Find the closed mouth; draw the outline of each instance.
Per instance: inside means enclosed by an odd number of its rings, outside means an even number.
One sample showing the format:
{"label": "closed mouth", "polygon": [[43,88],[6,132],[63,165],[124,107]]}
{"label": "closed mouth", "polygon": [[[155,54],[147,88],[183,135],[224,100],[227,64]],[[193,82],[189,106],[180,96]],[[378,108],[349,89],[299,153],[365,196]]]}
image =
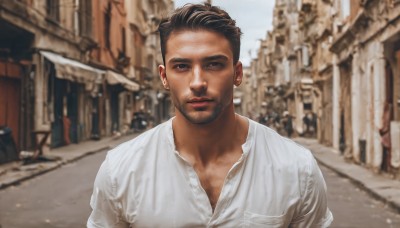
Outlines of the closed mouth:
{"label": "closed mouth", "polygon": [[193,98],[189,100],[188,103],[198,103],[207,102],[211,102],[212,100],[213,99],[205,98]]}

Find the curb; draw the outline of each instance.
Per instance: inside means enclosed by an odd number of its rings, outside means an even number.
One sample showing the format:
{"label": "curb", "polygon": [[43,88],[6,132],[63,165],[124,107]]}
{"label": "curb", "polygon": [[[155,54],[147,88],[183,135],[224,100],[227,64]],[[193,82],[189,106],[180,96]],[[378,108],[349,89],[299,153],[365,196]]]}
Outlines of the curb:
{"label": "curb", "polygon": [[85,157],[111,148],[112,146],[108,145],[110,146],[104,146],[100,148],[82,153],[81,155],[68,159],[59,161],[52,165],[41,170],[33,171],[27,175],[22,176],[18,178],[16,178],[8,182],[6,182],[0,183],[0,190],[6,189],[8,187],[17,185],[24,181],[31,179],[38,176],[54,170],[59,168],[65,165],[79,160]]}
{"label": "curb", "polygon": [[[117,137],[109,137],[107,142],[104,143],[104,145],[100,145],[96,148],[83,151],[78,154],[71,156],[66,157],[60,156],[62,159],[58,161],[46,163],[38,163],[39,165],[42,164],[43,167],[39,170],[24,170],[28,173],[23,173],[19,176],[15,177],[10,177],[9,180],[4,180],[0,182],[0,190],[6,189],[8,187],[17,185],[26,180],[28,180],[59,168],[65,165],[79,160],[87,156],[100,152],[104,150],[110,150],[127,141],[137,136],[140,132],[131,132],[131,133]],[[56,156],[58,152],[55,152]],[[25,171],[20,171],[23,172]]]}

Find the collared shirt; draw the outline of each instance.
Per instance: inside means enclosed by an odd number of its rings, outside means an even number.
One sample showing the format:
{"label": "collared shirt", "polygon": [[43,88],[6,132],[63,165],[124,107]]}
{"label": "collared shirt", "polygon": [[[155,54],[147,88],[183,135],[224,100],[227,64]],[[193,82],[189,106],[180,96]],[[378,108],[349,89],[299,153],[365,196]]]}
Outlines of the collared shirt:
{"label": "collared shirt", "polygon": [[310,151],[279,135],[274,131],[249,119],[249,129],[247,138],[242,147],[243,152],[241,157],[230,169],[225,179],[215,210],[213,211],[208,198],[193,167],[176,151],[175,146],[171,119],[110,151],[100,168],[96,178],[90,204],[93,210],[88,220],[87,227],[253,227],[327,227],[334,220],[327,206],[326,187],[322,174]]}

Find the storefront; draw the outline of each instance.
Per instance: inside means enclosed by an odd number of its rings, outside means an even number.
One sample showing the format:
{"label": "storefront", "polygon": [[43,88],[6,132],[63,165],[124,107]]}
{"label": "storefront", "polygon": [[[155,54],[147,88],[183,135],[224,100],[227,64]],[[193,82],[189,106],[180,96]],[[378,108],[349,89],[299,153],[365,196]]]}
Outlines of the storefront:
{"label": "storefront", "polygon": [[[29,149],[35,146],[32,139],[33,121],[32,115],[33,109],[33,91],[32,86],[33,80],[30,76],[30,70],[34,67],[31,63],[31,56],[30,49],[35,35],[19,24],[14,24],[12,20],[9,20],[8,11],[2,10],[0,17],[0,106],[0,127],[7,128],[11,131],[12,138],[16,146],[18,151],[22,150]],[[10,5],[4,2],[0,8]]]}
{"label": "storefront", "polygon": [[92,137],[92,134],[96,134],[99,128],[98,121],[92,121],[97,109],[95,100],[100,96],[101,87],[104,75],[104,71],[89,66],[76,61],[51,52],[44,51],[40,51],[42,63],[42,71],[44,79],[42,85],[46,92],[43,94],[37,90],[39,97],[43,97],[44,105],[44,113],[42,113],[50,123],[49,129],[51,136],[51,147],[57,147],[86,140]]}
{"label": "storefront", "polygon": [[12,137],[17,145],[19,145],[20,121],[20,117],[21,109],[20,111],[21,93],[21,83],[22,75],[21,66],[15,63],[4,60],[0,60],[0,127],[9,127],[12,131]]}
{"label": "storefront", "polygon": [[132,116],[134,111],[133,96],[133,92],[136,92],[140,90],[140,85],[130,80],[121,74],[120,74],[110,70],[106,72],[107,89],[106,108],[105,112],[106,114],[106,125],[107,133],[115,134],[126,131],[130,128]]}

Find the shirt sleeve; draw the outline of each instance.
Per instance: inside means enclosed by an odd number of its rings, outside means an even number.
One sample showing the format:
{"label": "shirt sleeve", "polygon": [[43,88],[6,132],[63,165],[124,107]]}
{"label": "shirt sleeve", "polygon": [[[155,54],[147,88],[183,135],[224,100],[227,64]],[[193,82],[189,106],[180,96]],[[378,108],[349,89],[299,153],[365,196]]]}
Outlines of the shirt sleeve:
{"label": "shirt sleeve", "polygon": [[302,197],[302,203],[299,209],[299,212],[292,222],[291,227],[328,227],[333,220],[332,214],[328,207],[327,202],[326,186],[325,181],[319,168],[314,158],[313,158],[309,169],[308,176],[306,180],[306,187],[304,193]]}
{"label": "shirt sleeve", "polygon": [[115,186],[112,182],[109,170],[109,168],[107,157],[102,164],[97,174],[95,181],[92,195],[90,200],[90,204],[92,211],[88,219],[87,223],[87,227],[91,228],[114,227],[120,228],[125,227],[129,227],[129,224],[123,221],[121,215],[121,208],[120,204],[116,201],[115,192]]}

